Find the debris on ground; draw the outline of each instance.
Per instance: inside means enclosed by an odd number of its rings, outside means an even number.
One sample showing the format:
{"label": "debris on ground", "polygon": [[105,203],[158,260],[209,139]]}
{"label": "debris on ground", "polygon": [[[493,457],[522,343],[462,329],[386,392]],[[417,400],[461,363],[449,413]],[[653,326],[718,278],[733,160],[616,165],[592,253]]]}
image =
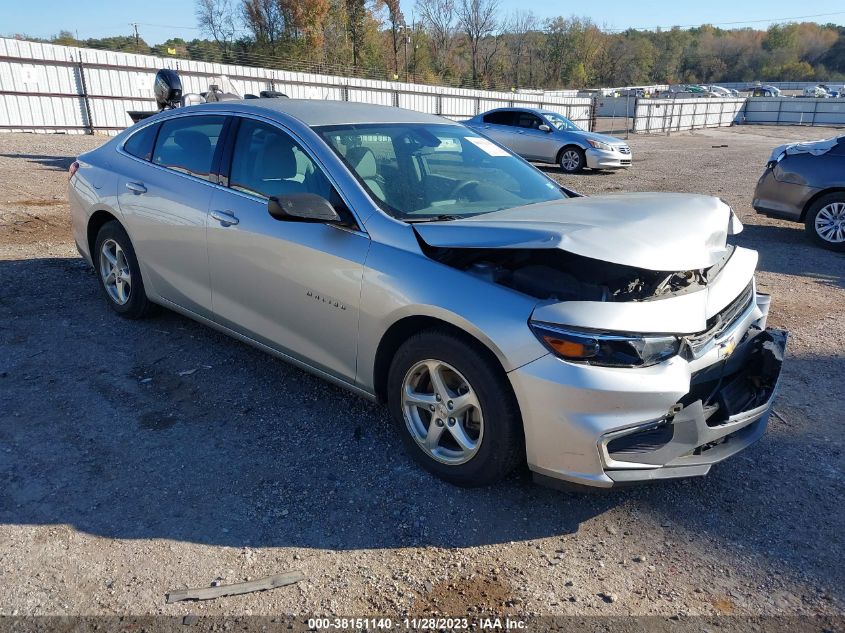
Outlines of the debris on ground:
{"label": "debris on ground", "polygon": [[166,604],[187,600],[208,600],[226,596],[237,595],[267,590],[296,583],[306,578],[303,572],[297,570],[278,574],[255,580],[227,585],[221,585],[202,588],[179,590],[172,590],[166,594]]}

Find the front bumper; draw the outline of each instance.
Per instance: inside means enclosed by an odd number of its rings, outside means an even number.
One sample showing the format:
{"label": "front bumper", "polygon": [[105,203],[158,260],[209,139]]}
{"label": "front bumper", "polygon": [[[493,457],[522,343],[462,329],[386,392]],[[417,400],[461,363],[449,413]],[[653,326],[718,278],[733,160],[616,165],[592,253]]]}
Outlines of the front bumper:
{"label": "front bumper", "polygon": [[779,380],[787,336],[786,331],[752,329],[730,357],[693,375],[690,392],[677,404],[681,408],[656,423],[608,434],[600,442],[601,457],[608,477],[616,484],[662,479],[706,475],[712,465],[739,452],[760,438],[764,432]]}
{"label": "front bumper", "polygon": [[629,148],[626,155],[617,150],[611,151],[601,150],[593,148],[589,148],[585,152],[587,167],[594,169],[613,169],[629,167],[632,162],[632,155]]}
{"label": "front bumper", "polygon": [[[718,462],[749,446],[763,434],[778,383],[787,333],[765,328],[768,298],[758,294],[757,304],[746,320],[695,362],[676,357],[659,365],[643,368],[611,368],[567,363],[550,354],[509,373],[523,414],[529,468],[539,477],[604,488],[636,482],[703,475]],[[743,336],[733,347],[738,333]]]}

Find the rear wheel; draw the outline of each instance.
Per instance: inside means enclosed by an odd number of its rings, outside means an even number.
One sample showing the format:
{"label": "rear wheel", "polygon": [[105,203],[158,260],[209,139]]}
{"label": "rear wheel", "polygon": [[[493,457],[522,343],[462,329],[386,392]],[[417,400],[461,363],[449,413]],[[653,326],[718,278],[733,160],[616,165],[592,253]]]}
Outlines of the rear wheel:
{"label": "rear wheel", "polygon": [[93,258],[98,275],[99,284],[111,308],[121,316],[131,319],[141,319],[151,312],[153,305],[147,298],[133,246],[124,228],[116,221],[110,221],[102,226],[96,237]]}
{"label": "rear wheel", "polygon": [[400,347],[393,359],[388,378],[388,404],[392,415],[400,426],[404,443],[415,460],[432,473],[453,484],[470,487],[491,484],[505,477],[524,457],[522,426],[517,405],[509,383],[501,369],[482,353],[459,337],[444,331],[432,330],[415,335]]}
{"label": "rear wheel", "polygon": [[828,249],[840,252],[845,252],[845,193],[834,193],[823,196],[814,202],[808,210],[805,220],[805,231],[816,244]]}
{"label": "rear wheel", "polygon": [[577,173],[583,170],[586,164],[586,160],[584,152],[582,149],[574,146],[564,147],[559,156],[559,165],[562,171],[566,173]]}

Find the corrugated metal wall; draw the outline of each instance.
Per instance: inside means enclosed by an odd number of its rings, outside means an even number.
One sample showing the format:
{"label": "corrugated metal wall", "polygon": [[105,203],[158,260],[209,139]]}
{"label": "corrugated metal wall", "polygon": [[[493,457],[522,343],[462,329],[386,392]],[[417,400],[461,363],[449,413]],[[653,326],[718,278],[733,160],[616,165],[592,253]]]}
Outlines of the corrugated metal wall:
{"label": "corrugated metal wall", "polygon": [[736,120],[738,112],[742,109],[745,99],[729,98],[681,98],[677,99],[637,99],[633,128],[634,133],[662,133],[712,127],[724,127],[732,125]]}
{"label": "corrugated metal wall", "polygon": [[127,110],[155,110],[152,88],[155,72],[162,67],[179,71],[185,92],[205,92],[221,75],[227,77],[241,95],[268,89],[277,90],[295,98],[341,100],[398,106],[461,120],[491,108],[514,106],[541,107],[564,114],[584,128],[590,128],[592,102],[589,98],[531,93],[497,92],[333,76],[229,65],[54,45],[0,38],[0,130],[79,133],[114,133],[132,124]]}
{"label": "corrugated metal wall", "polygon": [[770,124],[803,125],[838,126],[845,125],[845,99],[770,97],[753,97],[748,99],[745,106],[739,116],[739,120],[745,123]]}

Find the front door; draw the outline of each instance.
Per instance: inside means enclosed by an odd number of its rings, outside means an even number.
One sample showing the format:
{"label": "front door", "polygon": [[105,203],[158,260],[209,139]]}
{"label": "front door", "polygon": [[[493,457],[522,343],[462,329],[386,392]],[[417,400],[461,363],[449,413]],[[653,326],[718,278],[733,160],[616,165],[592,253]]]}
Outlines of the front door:
{"label": "front door", "polygon": [[[369,237],[360,231],[331,183],[308,153],[287,132],[271,123],[242,117],[237,121],[229,171],[224,179],[229,187],[216,189],[211,201],[208,229],[208,249],[214,317],[221,324],[288,355],[351,382],[355,376],[359,303],[364,263],[369,246]],[[269,216],[267,205],[268,197],[304,192],[314,193],[329,199],[344,219],[345,225],[281,221]]]}
{"label": "front door", "polygon": [[531,112],[519,112],[516,117],[517,141],[520,155],[528,159],[540,161],[554,161],[554,148],[556,144],[551,133],[540,130],[539,126],[544,123],[541,118]]}

